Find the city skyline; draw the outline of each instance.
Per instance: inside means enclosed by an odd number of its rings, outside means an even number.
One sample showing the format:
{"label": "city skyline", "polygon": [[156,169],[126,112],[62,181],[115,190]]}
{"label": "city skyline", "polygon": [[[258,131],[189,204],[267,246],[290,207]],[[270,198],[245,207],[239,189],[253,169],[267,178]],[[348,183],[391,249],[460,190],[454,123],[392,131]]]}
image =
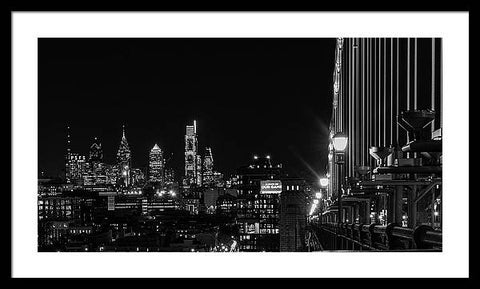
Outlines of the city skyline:
{"label": "city skyline", "polygon": [[[117,60],[108,63],[96,77],[110,76],[96,86],[82,84],[81,89],[102,90],[109,96],[123,72],[126,88],[157,94],[170,85],[166,98],[140,95],[132,98],[131,91],[117,97],[117,102],[108,101],[102,97],[85,98],[66,107],[50,99],[41,103],[42,123],[58,124],[62,121],[61,113],[66,112],[69,119],[76,119],[80,132],[91,132],[103,127],[105,121],[112,126],[125,119],[135,123],[131,131],[123,122],[115,160],[105,157],[114,144],[102,144],[118,139],[119,135],[95,135],[87,156],[75,143],[70,124],[67,125],[64,147],[65,178],[49,178],[43,175],[38,179],[39,251],[101,251],[264,252],[345,250],[442,250],[442,38],[337,38],[331,78],[320,83],[330,85],[332,90],[331,109],[314,113],[308,98],[300,98],[297,90],[300,79],[289,76],[291,90],[281,95],[282,85],[278,83],[284,73],[292,72],[289,65],[308,58],[300,58],[294,41],[288,52],[268,51],[281,40],[223,39],[188,39],[167,41],[170,47],[178,45],[162,75],[167,79],[158,89],[156,80],[146,81],[143,90],[136,86],[151,75],[142,69],[154,66],[155,56],[145,57],[148,52],[126,54],[132,63],[119,60],[111,50],[106,54]],[[209,83],[201,89],[190,87],[182,92],[171,83],[198,81],[234,72],[238,78],[226,80],[227,84]],[[61,79],[51,78],[57,66],[50,62],[41,85],[53,94],[61,91]],[[223,94],[199,100],[198,95],[213,87],[227,89],[233,83],[241,85],[227,92],[242,94],[230,99]],[[91,56],[81,62],[89,73],[94,73],[96,60]],[[177,74],[171,70],[180,66],[208,76]],[[139,55],[149,60],[135,76],[131,69],[137,65]],[[63,72],[72,76],[83,74],[74,65]],[[251,68],[263,70],[243,85]],[[213,49],[212,62],[205,62],[214,44],[224,46],[219,50]],[[317,93],[317,110],[327,100]],[[42,135],[42,143],[62,143]],[[188,53],[175,53],[190,49],[187,44],[201,44]],[[365,244],[361,233],[367,229],[371,232]],[[170,133],[152,134],[159,126]],[[138,48],[137,42],[124,42],[131,49]],[[181,148],[183,152],[182,167],[177,164]],[[256,63],[238,63],[239,59],[251,61],[256,57]],[[120,71],[116,76],[111,68],[114,63]],[[283,63],[276,58],[289,55],[288,60]],[[265,97],[259,99],[261,90],[269,91]],[[313,91],[315,83],[303,83]],[[270,57],[277,65],[262,61]],[[82,44],[95,44],[94,40],[88,39]],[[329,116],[328,127],[322,118]],[[166,141],[158,140],[158,135],[165,136]],[[55,158],[63,153],[57,148]],[[266,88],[275,84],[277,90]]]}
{"label": "city skyline", "polygon": [[[197,120],[198,124],[200,151],[210,146],[216,157],[218,170],[231,175],[236,168],[247,163],[254,154],[262,155],[269,154],[289,165],[290,170],[312,180],[325,171],[328,144],[321,136],[328,136],[328,123],[330,115],[331,79],[334,39],[224,39],[220,40],[208,39],[97,39],[70,40],[39,39],[39,172],[44,171],[46,175],[60,176],[65,148],[66,126],[71,126],[71,148],[85,155],[95,136],[103,143],[105,161],[113,163],[123,124],[127,131],[134,167],[148,167],[148,151],[157,143],[167,155],[172,157],[172,165],[178,173],[183,169],[183,131],[185,125]],[[78,97],[80,101],[71,106],[68,94]],[[299,80],[287,85],[281,80],[287,77]],[[190,82],[192,88],[185,88]],[[285,127],[281,131],[276,127]]]}

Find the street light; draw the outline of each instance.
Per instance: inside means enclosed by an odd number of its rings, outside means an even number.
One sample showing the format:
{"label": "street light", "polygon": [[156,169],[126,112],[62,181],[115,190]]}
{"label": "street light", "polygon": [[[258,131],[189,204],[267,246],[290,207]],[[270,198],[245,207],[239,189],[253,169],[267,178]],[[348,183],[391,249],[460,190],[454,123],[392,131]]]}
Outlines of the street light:
{"label": "street light", "polygon": [[329,183],[329,182],[328,178],[320,178],[320,185],[323,187],[327,187]]}
{"label": "street light", "polygon": [[345,150],[348,143],[348,136],[342,132],[337,132],[332,138],[333,146],[335,154],[335,162],[339,167],[339,178],[341,181],[340,185],[340,189],[338,193],[338,224],[342,223],[343,219],[342,197],[343,175],[343,166],[345,163]]}
{"label": "street light", "polygon": [[333,146],[335,151],[337,152],[341,152],[345,151],[348,141],[348,137],[343,133],[338,133],[334,135],[332,139],[333,141]]}
{"label": "street light", "polygon": [[315,195],[316,199],[321,199],[322,197],[322,193],[321,192],[317,192]]}

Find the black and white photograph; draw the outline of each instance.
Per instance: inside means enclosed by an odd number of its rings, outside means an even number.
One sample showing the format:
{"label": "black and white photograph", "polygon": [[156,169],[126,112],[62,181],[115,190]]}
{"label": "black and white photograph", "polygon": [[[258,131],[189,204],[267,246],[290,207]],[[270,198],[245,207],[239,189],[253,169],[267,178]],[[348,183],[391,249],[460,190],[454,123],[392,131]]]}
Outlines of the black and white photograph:
{"label": "black and white photograph", "polygon": [[[308,261],[347,256],[395,261],[391,255],[408,258],[409,254],[435,258],[452,252],[443,246],[448,238],[458,236],[451,229],[453,214],[447,209],[456,194],[468,199],[468,184],[451,186],[452,176],[444,173],[461,167],[451,164],[452,154],[443,154],[446,143],[453,134],[451,125],[444,121],[449,99],[461,98],[468,103],[468,94],[449,95],[449,85],[445,77],[449,63],[449,38],[437,33],[343,33],[308,36],[268,35],[186,35],[180,27],[178,35],[140,36],[116,34],[40,34],[29,42],[35,45],[36,86],[22,86],[36,94],[32,109],[25,108],[21,113],[33,117],[36,142],[30,144],[36,155],[35,166],[22,179],[34,183],[28,193],[30,217],[28,253],[46,258],[115,258],[121,256],[161,259],[173,253],[183,260],[227,260],[243,256],[254,256],[258,261],[285,256],[307,256]],[[371,262],[367,267],[389,266],[384,261]],[[455,113],[468,115],[468,110]]]}
{"label": "black and white photograph", "polygon": [[38,251],[257,252],[285,252],[331,250],[442,250],[442,100],[441,39],[432,38],[242,39],[61,39],[39,39],[39,136]]}

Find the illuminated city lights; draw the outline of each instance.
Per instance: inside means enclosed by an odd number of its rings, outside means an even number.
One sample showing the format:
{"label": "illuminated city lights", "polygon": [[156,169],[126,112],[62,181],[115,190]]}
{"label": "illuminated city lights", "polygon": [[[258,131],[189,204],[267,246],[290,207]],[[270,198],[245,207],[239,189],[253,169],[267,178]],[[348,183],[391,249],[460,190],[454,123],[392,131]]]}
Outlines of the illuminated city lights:
{"label": "illuminated city lights", "polygon": [[323,187],[327,187],[329,183],[329,179],[327,178],[321,178],[320,181],[320,185]]}
{"label": "illuminated city lights", "polygon": [[335,150],[339,152],[343,152],[345,149],[347,145],[348,138],[345,134],[341,133],[336,133],[338,134],[335,134],[332,140],[333,140],[333,146]]}
{"label": "illuminated city lights", "polygon": [[[442,211],[442,158],[441,154],[442,118],[440,107],[441,75],[433,74],[440,65],[441,53],[419,63],[418,73],[428,73],[412,83],[410,88],[404,86],[417,72],[417,46],[405,55],[408,39],[331,39],[332,52],[326,89],[315,94],[316,99],[328,99],[309,113],[295,105],[305,105],[303,100],[290,97],[283,103],[278,92],[251,87],[206,90],[187,74],[181,74],[182,79],[174,80],[183,69],[168,67],[168,61],[151,60],[156,73],[140,77],[153,83],[154,92],[126,83],[125,89],[91,90],[112,102],[104,108],[98,101],[81,101],[86,105],[57,108],[55,116],[82,114],[84,125],[78,135],[68,127],[66,132],[53,131],[51,135],[61,134],[60,140],[42,140],[42,151],[51,144],[54,148],[38,160],[52,159],[51,163],[38,165],[38,240],[37,251],[144,252],[304,252],[349,250],[381,251],[422,250],[441,251]],[[81,119],[57,119],[60,125],[43,122],[42,130],[61,127],[64,131],[66,123],[82,126]],[[112,79],[135,81],[135,76],[112,74]],[[188,49],[170,57],[179,65]],[[428,54],[440,45],[423,46],[420,54]],[[119,69],[141,75],[144,58],[135,70]],[[129,100],[111,98],[126,91]],[[234,99],[233,105],[224,105],[222,98]],[[259,95],[268,94],[268,101],[262,104]],[[232,111],[237,108],[254,108],[254,111]],[[113,57],[121,68],[123,57]],[[282,118],[298,122],[287,126]],[[199,65],[197,70],[210,69],[210,65]],[[66,91],[78,95],[76,87]],[[372,58],[375,65],[363,66]],[[167,93],[164,89],[171,86],[176,88]],[[48,167],[52,164],[59,164],[55,170]],[[227,62],[218,73],[229,67]],[[214,84],[225,85],[222,79]],[[424,62],[431,64],[424,70]],[[416,66],[409,69],[407,62]],[[124,51],[137,51],[128,47]],[[423,39],[424,43],[435,40]]]}

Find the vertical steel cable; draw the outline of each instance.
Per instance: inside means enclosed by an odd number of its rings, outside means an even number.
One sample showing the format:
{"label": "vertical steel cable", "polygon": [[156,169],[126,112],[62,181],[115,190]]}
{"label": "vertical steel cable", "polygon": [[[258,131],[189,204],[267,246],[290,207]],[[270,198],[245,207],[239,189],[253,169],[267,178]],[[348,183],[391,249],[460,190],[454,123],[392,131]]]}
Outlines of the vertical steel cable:
{"label": "vertical steel cable", "polygon": [[[355,153],[354,166],[360,163],[359,161],[361,149],[360,150],[361,140],[360,117],[359,119],[360,111],[360,55],[360,38],[356,38],[355,58],[356,69],[355,70],[355,93],[354,98],[355,112],[354,110],[355,115],[354,122],[355,126],[354,135],[355,145],[354,150],[355,148]],[[355,174],[355,169],[353,172],[353,177]]]}
{"label": "vertical steel cable", "polygon": [[[399,60],[399,56],[400,38],[397,38],[396,40],[397,44],[396,59],[396,116],[400,115],[399,114],[399,105],[400,107],[399,98],[399,65],[400,67]],[[396,123],[396,140],[397,146],[399,143],[399,125],[397,121]]]}
{"label": "vertical steel cable", "polygon": [[350,58],[350,70],[349,68],[350,75],[350,79],[349,86],[350,90],[348,102],[349,116],[348,114],[349,119],[348,124],[349,144],[348,149],[349,147],[349,153],[348,157],[349,159],[349,165],[348,169],[347,176],[351,176],[353,165],[353,157],[354,159],[353,151],[354,147],[352,146],[354,140],[353,137],[353,111],[354,107],[352,106],[353,102],[354,86],[355,85],[354,78],[355,67],[354,58],[353,47],[355,40],[353,37],[351,40],[349,52]]}
{"label": "vertical steel cable", "polygon": [[378,143],[380,147],[383,146],[381,140],[382,142],[381,136],[382,136],[381,132],[382,126],[381,103],[381,60],[382,52],[381,47],[382,41],[381,43],[381,38],[379,38],[378,49],[378,77],[378,92],[377,96],[378,100],[378,112],[377,110],[378,116]]}
{"label": "vertical steel cable", "polygon": [[[431,79],[431,109],[435,111],[435,38],[432,38],[432,56]],[[431,125],[431,131],[433,132],[435,129],[435,121],[434,119]]]}
{"label": "vertical steel cable", "polygon": [[[443,110],[443,41],[440,37],[439,56],[439,63],[440,61],[439,70],[439,82],[440,88],[439,93],[440,97],[440,101],[439,105],[440,105],[439,111],[442,112]],[[440,128],[442,128],[442,135],[443,133],[443,118],[441,114],[440,115]]]}
{"label": "vertical steel cable", "polygon": [[365,110],[365,40],[366,39],[362,38],[362,46],[361,44],[362,52],[362,71],[361,75],[362,87],[362,102],[361,100],[362,110],[361,108],[362,113],[361,118],[362,118],[361,133],[362,137],[361,148],[361,165],[364,166],[365,164],[366,143],[365,124],[366,115]]}
{"label": "vertical steel cable", "polygon": [[414,45],[414,110],[418,109],[417,108],[417,45],[418,47],[417,40],[419,39],[415,38]]}
{"label": "vertical steel cable", "polygon": [[[407,105],[406,110],[410,110],[410,38],[408,38],[407,41]],[[409,136],[407,132],[406,134],[407,144],[409,141]],[[407,152],[407,158],[409,158],[410,154],[410,153]]]}
{"label": "vertical steel cable", "polygon": [[[406,110],[409,110],[410,108],[410,38],[408,38],[407,41],[407,103]],[[407,138],[408,140],[408,135]]]}
{"label": "vertical steel cable", "polygon": [[349,143],[348,148],[349,165],[348,167],[347,176],[350,176],[351,169],[353,165],[352,166],[353,154],[353,131],[352,123],[353,115],[352,98],[354,91],[354,67],[355,69],[354,60],[353,48],[354,42],[354,38],[351,39],[349,54],[349,61],[350,67],[349,71],[350,77],[349,87],[348,110],[349,111],[348,118],[349,116],[348,123],[348,134],[349,138],[348,139]]}
{"label": "vertical steel cable", "polygon": [[371,70],[372,78],[372,101],[371,114],[373,118],[372,129],[372,146],[378,146],[377,139],[377,114],[376,110],[377,100],[377,90],[376,69],[376,65],[377,61],[376,57],[377,51],[377,38],[373,38],[373,46]]}
{"label": "vertical steel cable", "polygon": [[383,112],[383,146],[386,147],[387,145],[386,138],[387,140],[387,129],[386,131],[387,124],[386,103],[387,102],[386,87],[387,82],[386,81],[386,77],[387,73],[386,68],[386,54],[387,50],[386,48],[387,40],[385,37],[383,41],[384,42],[383,47],[384,54],[383,61]]}
{"label": "vertical steel cable", "polygon": [[394,126],[393,124],[395,119],[393,115],[394,115],[393,108],[394,103],[393,98],[393,46],[393,38],[391,38],[390,41],[390,125],[391,123],[390,130],[390,144],[394,144],[393,135]]}
{"label": "vertical steel cable", "polygon": [[[375,144],[373,138],[373,123],[372,119],[373,119],[372,113],[373,101],[373,91],[372,86],[373,82],[372,73],[372,66],[373,58],[372,39],[370,39],[369,51],[368,56],[368,75],[369,79],[368,88],[368,110],[369,132],[368,130],[369,147],[376,145]],[[370,166],[373,166],[373,162],[372,158],[368,158]]]}

